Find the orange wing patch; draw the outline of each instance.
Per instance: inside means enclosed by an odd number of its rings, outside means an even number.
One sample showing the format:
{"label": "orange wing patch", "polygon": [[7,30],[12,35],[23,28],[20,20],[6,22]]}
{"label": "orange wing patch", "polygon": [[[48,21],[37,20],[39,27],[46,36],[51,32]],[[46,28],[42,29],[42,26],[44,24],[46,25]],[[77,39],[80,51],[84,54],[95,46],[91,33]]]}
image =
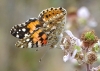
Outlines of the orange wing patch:
{"label": "orange wing patch", "polygon": [[43,29],[41,29],[37,30],[37,31],[33,33],[31,37],[33,42],[34,42],[34,44],[38,42],[41,42],[41,44],[46,44],[47,42],[47,35],[41,30]]}
{"label": "orange wing patch", "polygon": [[43,39],[42,44],[47,44],[47,36],[48,35],[44,34],[42,36]]}
{"label": "orange wing patch", "polygon": [[43,31],[39,29],[38,31],[34,32],[34,34],[32,34],[31,38],[33,38],[33,40],[32,40],[35,44],[38,40],[39,42],[40,36],[39,38],[39,33]]}
{"label": "orange wing patch", "polygon": [[28,29],[29,27],[30,31],[28,32],[32,33],[37,27],[35,26],[39,25],[40,25],[40,24],[39,20],[34,20],[36,21],[30,22],[27,26]]}

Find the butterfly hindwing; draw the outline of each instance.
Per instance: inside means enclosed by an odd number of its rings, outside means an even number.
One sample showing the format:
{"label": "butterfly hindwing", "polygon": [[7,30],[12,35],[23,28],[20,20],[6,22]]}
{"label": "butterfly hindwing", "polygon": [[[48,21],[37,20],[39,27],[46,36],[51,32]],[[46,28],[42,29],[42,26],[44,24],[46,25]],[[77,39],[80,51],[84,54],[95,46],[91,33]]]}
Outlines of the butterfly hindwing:
{"label": "butterfly hindwing", "polygon": [[40,47],[47,44],[47,35],[41,30],[43,29],[39,29],[34,32],[35,33],[30,34],[30,36],[23,39],[20,39],[16,44],[17,47],[22,48],[27,48]]}

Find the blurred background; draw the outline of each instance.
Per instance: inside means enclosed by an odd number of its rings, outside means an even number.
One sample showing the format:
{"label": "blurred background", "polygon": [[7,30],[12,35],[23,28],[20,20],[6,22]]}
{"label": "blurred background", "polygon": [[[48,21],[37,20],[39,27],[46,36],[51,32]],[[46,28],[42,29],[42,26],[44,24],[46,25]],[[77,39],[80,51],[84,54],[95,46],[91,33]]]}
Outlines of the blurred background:
{"label": "blurred background", "polygon": [[[98,37],[100,37],[100,33],[99,29],[100,25],[99,26],[100,20],[100,0],[0,0],[0,71],[74,71],[78,70],[79,71],[83,71],[84,69],[85,68],[74,64],[73,65],[71,61],[66,62],[63,62],[63,54],[64,54],[62,50],[58,49],[52,49],[47,52],[45,56],[41,62],[39,62],[39,60],[43,55],[47,49],[48,47],[42,49],[36,52],[35,49],[19,49],[15,47],[15,42],[19,39],[17,39],[10,34],[10,30],[14,25],[19,24],[24,22],[30,18],[34,17],[38,17],[38,14],[43,10],[50,7],[64,7],[67,11],[67,8],[70,12],[69,8],[73,6],[74,8],[74,9],[76,8],[77,10],[74,10],[75,13],[77,13],[78,9],[82,8],[80,7],[84,7],[83,6],[88,9],[89,13],[89,14],[88,18],[85,18],[85,20],[91,22],[90,20],[92,20],[93,26],[92,24],[92,28],[90,23],[85,25],[85,26],[89,26],[87,27],[94,29]],[[73,33],[77,33],[77,31],[73,31]],[[69,14],[70,15],[66,17],[68,17],[71,15]]]}

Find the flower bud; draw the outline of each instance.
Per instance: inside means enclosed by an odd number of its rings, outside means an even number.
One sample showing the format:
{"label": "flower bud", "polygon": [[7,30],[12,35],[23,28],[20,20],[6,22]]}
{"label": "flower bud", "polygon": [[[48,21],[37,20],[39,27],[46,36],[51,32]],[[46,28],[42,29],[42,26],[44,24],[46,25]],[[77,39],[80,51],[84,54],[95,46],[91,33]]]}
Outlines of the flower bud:
{"label": "flower bud", "polygon": [[96,35],[95,37],[94,31],[86,31],[88,32],[84,32],[81,37],[82,42],[83,40],[83,45],[85,48],[89,48],[93,46],[94,43],[97,43],[98,39]]}
{"label": "flower bud", "polygon": [[91,51],[92,52],[87,52],[86,57],[86,63],[91,64],[93,64],[96,60],[97,62],[97,57],[96,53]]}
{"label": "flower bud", "polygon": [[82,52],[77,52],[77,53],[75,57],[76,61],[77,60],[79,64],[82,64],[83,63],[84,55]]}

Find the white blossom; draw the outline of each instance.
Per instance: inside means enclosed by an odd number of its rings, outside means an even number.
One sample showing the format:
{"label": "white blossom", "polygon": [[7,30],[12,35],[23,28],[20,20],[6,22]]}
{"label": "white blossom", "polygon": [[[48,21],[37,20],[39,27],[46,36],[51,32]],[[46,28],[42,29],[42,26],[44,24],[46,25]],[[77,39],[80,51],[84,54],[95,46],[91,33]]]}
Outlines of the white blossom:
{"label": "white blossom", "polygon": [[77,13],[78,17],[82,18],[87,19],[90,17],[90,13],[87,7],[84,6],[80,8]]}
{"label": "white blossom", "polygon": [[60,45],[61,49],[64,50],[64,45]]}
{"label": "white blossom", "polygon": [[63,61],[65,62],[69,60],[70,54],[63,56]]}
{"label": "white blossom", "polygon": [[81,39],[79,39],[73,35],[71,31],[70,30],[66,30],[65,33],[68,34],[64,36],[70,36],[68,37],[62,37],[63,39],[62,44],[60,46],[63,51],[64,51],[65,55],[63,57],[63,61],[65,62],[69,60],[73,60],[74,59],[76,54],[77,54],[77,52],[82,50],[82,48],[80,47],[82,43],[80,40]]}
{"label": "white blossom", "polygon": [[98,39],[98,44],[100,47],[100,41]]}
{"label": "white blossom", "polygon": [[[73,35],[71,31],[69,30],[64,31],[68,34],[68,37],[69,35],[72,39],[73,38],[72,44],[74,42],[76,42],[74,43],[78,46],[81,46],[82,42],[79,40],[81,39],[79,39]],[[74,40],[75,40],[76,41],[74,41]]]}
{"label": "white blossom", "polygon": [[71,57],[70,58],[71,60],[74,59],[75,56],[77,52],[77,49],[75,49]]}

